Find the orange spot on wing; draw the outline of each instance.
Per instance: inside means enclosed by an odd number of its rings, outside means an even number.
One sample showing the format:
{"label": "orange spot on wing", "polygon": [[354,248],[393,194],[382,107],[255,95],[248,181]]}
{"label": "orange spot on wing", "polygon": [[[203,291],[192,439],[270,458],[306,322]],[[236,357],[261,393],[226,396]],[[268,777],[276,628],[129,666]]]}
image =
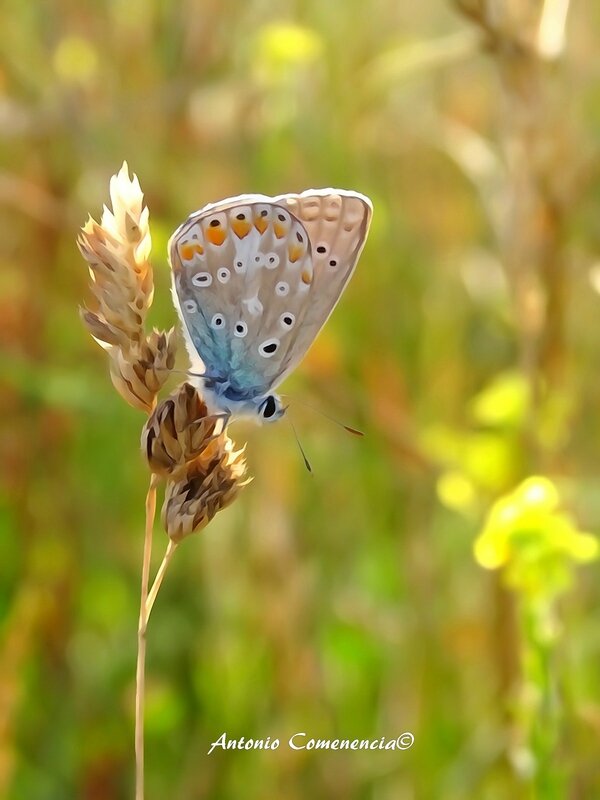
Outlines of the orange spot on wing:
{"label": "orange spot on wing", "polygon": [[220,226],[218,227],[209,227],[205,232],[205,236],[212,244],[216,245],[220,245],[224,242],[227,235],[226,231]]}
{"label": "orange spot on wing", "polygon": [[305,268],[302,272],[301,276],[302,282],[308,285],[312,283],[313,275],[312,277],[312,272]]}
{"label": "orange spot on wing", "polygon": [[180,246],[179,251],[182,259],[186,260],[190,260],[193,258],[195,251],[195,247],[191,244],[187,243]]}
{"label": "orange spot on wing", "polygon": [[204,252],[204,247],[200,243],[196,242],[186,242],[180,246],[179,251],[182,258],[189,261],[193,258],[195,254],[202,255]]}
{"label": "orange spot on wing", "polygon": [[231,227],[234,231],[238,238],[244,238],[249,232],[252,226],[247,221],[243,220],[235,220],[231,222]]}
{"label": "orange spot on wing", "polygon": [[273,226],[275,234],[278,239],[283,238],[286,234],[286,230],[283,225],[282,225],[276,221]]}
{"label": "orange spot on wing", "polygon": [[262,235],[268,227],[268,222],[263,217],[259,216],[254,218],[254,224],[256,228],[260,233]]}
{"label": "orange spot on wing", "polygon": [[303,255],[304,251],[302,247],[295,245],[291,245],[288,249],[288,253],[289,261],[293,263],[299,260],[299,258]]}

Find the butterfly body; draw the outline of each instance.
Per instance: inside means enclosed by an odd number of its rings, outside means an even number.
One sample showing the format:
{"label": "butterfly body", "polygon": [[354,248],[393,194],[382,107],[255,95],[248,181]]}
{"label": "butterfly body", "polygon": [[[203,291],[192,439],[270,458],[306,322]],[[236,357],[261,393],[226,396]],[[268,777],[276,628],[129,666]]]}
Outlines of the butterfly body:
{"label": "butterfly body", "polygon": [[273,421],[283,415],[284,407],[273,391],[299,363],[336,304],[353,271],[365,241],[372,211],[369,199],[357,193],[330,189],[278,196],[244,195],[212,204],[191,215],[172,235],[169,246],[174,302],[180,314],[193,371],[199,374],[199,386],[211,410],[236,417],[245,416],[261,421]]}

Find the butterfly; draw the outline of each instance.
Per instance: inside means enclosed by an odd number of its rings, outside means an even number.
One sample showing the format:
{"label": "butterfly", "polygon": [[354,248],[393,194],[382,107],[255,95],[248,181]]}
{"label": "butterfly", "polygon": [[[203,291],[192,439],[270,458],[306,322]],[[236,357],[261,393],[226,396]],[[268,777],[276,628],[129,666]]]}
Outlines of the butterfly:
{"label": "butterfly", "polygon": [[271,197],[255,194],[242,195],[207,205],[193,214],[172,234],[169,244],[173,299],[181,319],[192,368],[201,382],[199,387],[211,412],[231,417],[253,417],[257,422],[276,421],[286,412],[280,397],[272,393],[292,370],[298,365],[336,305],[353,272],[366,240],[372,214],[370,199],[353,191],[323,189]]}

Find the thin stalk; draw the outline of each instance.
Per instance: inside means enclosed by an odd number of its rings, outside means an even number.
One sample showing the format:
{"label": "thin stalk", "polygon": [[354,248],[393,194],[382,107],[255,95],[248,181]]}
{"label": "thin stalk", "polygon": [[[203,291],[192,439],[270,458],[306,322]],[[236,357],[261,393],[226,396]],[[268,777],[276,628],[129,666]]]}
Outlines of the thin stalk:
{"label": "thin stalk", "polygon": [[523,670],[526,686],[535,699],[533,708],[530,713],[528,729],[528,744],[536,760],[535,770],[532,785],[537,797],[558,800],[565,796],[566,787],[563,773],[556,755],[560,735],[561,711],[553,664],[554,656],[554,641],[547,631],[554,626],[554,609],[551,601],[535,603],[523,597],[522,602],[521,620],[524,648],[524,665]]}
{"label": "thin stalk", "polygon": [[152,475],[146,497],[145,512],[145,531],[142,570],[139,620],[138,627],[138,645],[136,675],[135,732],[135,753],[136,761],[135,800],[144,800],[144,714],[145,680],[146,634],[148,616],[146,609],[147,602],[152,545],[153,528],[156,509],[156,494],[158,479],[156,475]]}
{"label": "thin stalk", "polygon": [[177,544],[170,539],[166,551],[151,588],[147,596],[145,611],[147,623],[150,616],[154,603],[170,561],[177,546]]}

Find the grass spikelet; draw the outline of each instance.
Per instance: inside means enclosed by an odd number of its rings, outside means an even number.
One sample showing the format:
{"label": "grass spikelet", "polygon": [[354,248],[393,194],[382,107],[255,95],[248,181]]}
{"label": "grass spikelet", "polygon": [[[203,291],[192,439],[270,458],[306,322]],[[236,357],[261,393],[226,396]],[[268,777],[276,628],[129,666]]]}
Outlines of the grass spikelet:
{"label": "grass spikelet", "polygon": [[152,269],[149,259],[151,247],[148,209],[143,204],[143,195],[136,175],[131,179],[125,162],[119,172],[110,179],[111,210],[105,206],[100,224],[90,217],[81,230],[77,243],[90,271],[92,293],[95,307],[81,309],[81,318],[93,338],[108,352],[111,378],[116,389],[129,404],[149,413],[155,405],[157,394],[167,380],[175,360],[175,338],[172,330],[167,332],[154,331],[147,336],[144,327],[148,310],[152,303],[154,289]]}
{"label": "grass spikelet", "polygon": [[168,481],[161,516],[163,524],[171,540],[177,543],[184,538],[206,526],[218,512],[233,502],[245,482],[246,465],[243,455],[243,450],[234,450],[232,441],[224,433],[207,445],[200,456],[186,466],[184,473],[177,478]]}

